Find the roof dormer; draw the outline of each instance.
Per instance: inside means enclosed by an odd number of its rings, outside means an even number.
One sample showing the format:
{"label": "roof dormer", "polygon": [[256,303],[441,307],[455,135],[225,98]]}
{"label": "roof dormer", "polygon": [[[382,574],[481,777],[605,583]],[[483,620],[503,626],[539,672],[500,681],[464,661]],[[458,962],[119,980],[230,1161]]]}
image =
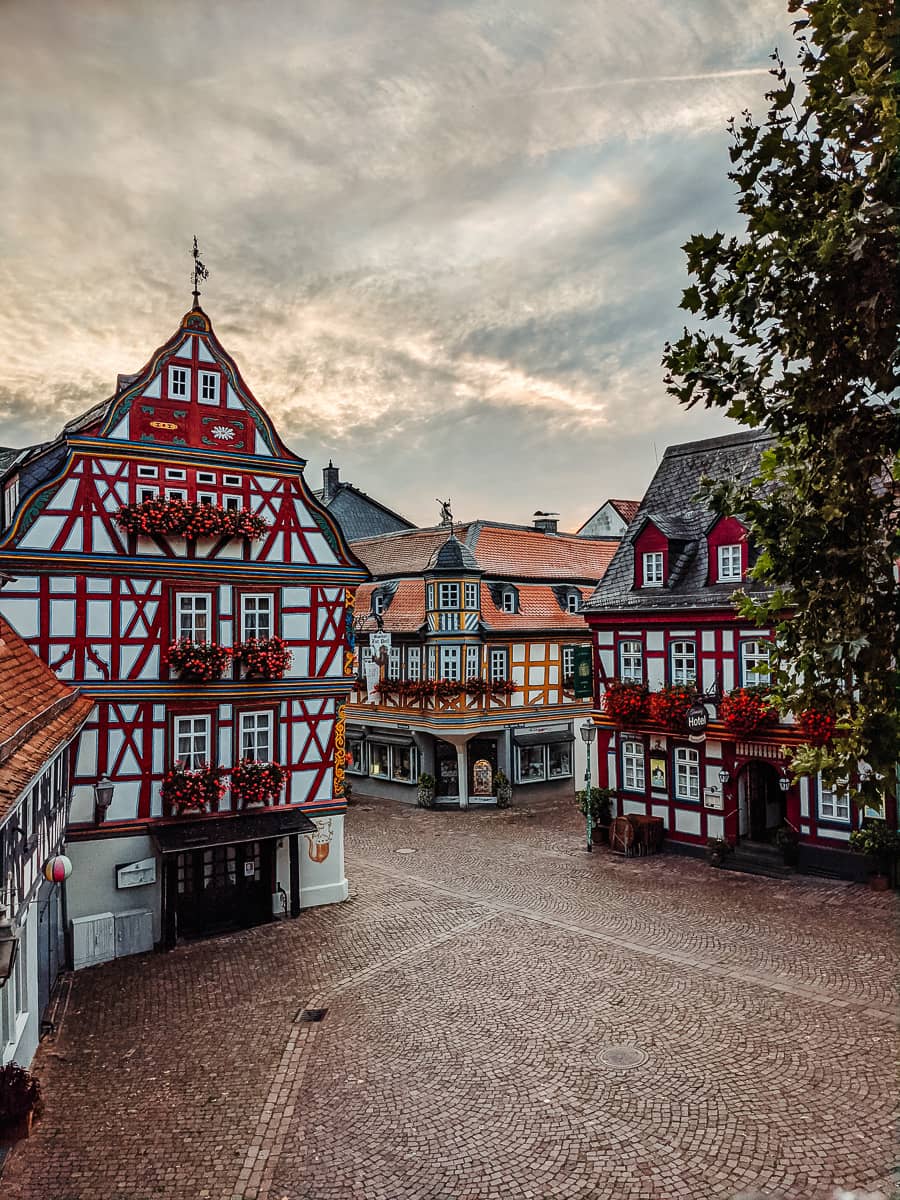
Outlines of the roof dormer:
{"label": "roof dormer", "polygon": [[708,555],[707,585],[726,584],[736,587],[745,579],[749,567],[750,548],[746,527],[738,517],[716,517],[706,531]]}
{"label": "roof dormer", "polygon": [[632,534],[632,542],[634,550],[634,589],[646,589],[671,587],[683,573],[686,566],[695,556],[698,537],[697,519],[692,513],[682,517],[676,516],[647,514]]}

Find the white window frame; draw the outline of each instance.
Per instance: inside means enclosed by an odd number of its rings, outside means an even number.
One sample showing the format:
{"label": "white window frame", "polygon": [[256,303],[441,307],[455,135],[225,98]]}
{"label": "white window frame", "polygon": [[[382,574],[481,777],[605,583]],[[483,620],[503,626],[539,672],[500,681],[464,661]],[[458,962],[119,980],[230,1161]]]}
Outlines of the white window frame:
{"label": "white window frame", "polygon": [[[368,774],[375,778],[389,780],[411,785],[418,782],[419,770],[419,756],[417,748],[413,745],[402,747],[379,741],[376,736],[367,742],[367,759],[366,763]],[[395,759],[399,757],[401,752],[409,753],[410,771],[409,776],[399,774]],[[372,772],[372,766],[378,751],[385,751],[386,771]]]}
{"label": "white window frame", "polygon": [[435,589],[433,583],[428,583],[426,590],[426,598],[427,608],[432,611],[435,607]]}
{"label": "white window frame", "polygon": [[[241,637],[243,641],[251,637],[269,639],[275,635],[275,609],[274,598],[271,594],[243,593],[240,600],[241,608]],[[263,624],[267,627],[266,632],[258,632]],[[265,622],[259,619],[265,615]]]}
{"label": "white window frame", "polygon": [[[212,596],[208,593],[194,593],[178,592],[175,597],[175,617],[178,640],[187,637],[194,641],[209,641],[212,633],[213,615]],[[196,635],[198,622],[197,617],[202,611],[206,615],[206,633],[204,637],[199,639]],[[190,632],[183,632],[187,626]],[[191,603],[185,605],[186,600]]]}
{"label": "white window frame", "polygon": [[464,607],[468,610],[477,610],[479,606],[478,601],[478,584],[473,582],[466,582],[464,585]]}
{"label": "white window frame", "polygon": [[[525,746],[516,745],[515,750],[516,783],[532,783],[543,782],[547,780],[548,763],[547,758],[547,744]],[[536,752],[541,752],[541,774],[535,774],[523,775],[523,751],[532,756],[536,756]]]}
{"label": "white window frame", "polygon": [[166,480],[187,482],[187,473],[185,469],[177,468],[166,468],[165,473]]}
{"label": "white window frame", "polygon": [[642,583],[644,587],[662,587],[664,580],[664,556],[662,551],[654,551],[652,552],[644,552],[642,558]]}
{"label": "white window frame", "polygon": [[[573,774],[574,742],[563,742],[561,743],[548,743],[546,746],[546,776],[548,780],[553,780],[565,778],[571,778]],[[551,756],[555,748],[561,752],[564,748],[568,755],[568,760],[567,769],[563,771],[554,772],[552,768]]]}
{"label": "white window frame", "polygon": [[222,481],[223,486],[232,487],[241,487],[243,482],[242,477],[238,475],[223,474]]}
{"label": "white window frame", "polygon": [[239,713],[239,758],[262,762],[270,762],[274,761],[273,716],[271,709],[262,711],[244,712]]}
{"label": "white window frame", "polygon": [[159,492],[158,487],[152,486],[138,486],[137,491],[137,498],[139,503],[141,503],[158,498]]}
{"label": "white window frame", "polygon": [[137,465],[137,478],[142,479],[150,479],[154,480],[158,479],[158,469],[156,466],[144,465]]}
{"label": "white window frame", "polygon": [[687,747],[676,747],[674,754],[674,795],[676,800],[694,803],[700,803],[700,756],[698,751]]}
{"label": "white window frame", "polygon": [[[218,406],[220,402],[220,377],[218,372],[200,369],[198,373],[198,387],[197,398],[199,404]],[[207,387],[211,381],[212,387]],[[205,395],[206,391],[210,394]]]}
{"label": "white window frame", "polygon": [[216,484],[216,476],[214,472],[210,472],[198,471],[196,475],[196,482],[199,484]]}
{"label": "white window frame", "polygon": [[[173,721],[174,762],[179,763],[187,770],[195,770],[210,762],[210,715],[176,715]],[[186,750],[182,750],[183,739],[188,744]]]}
{"label": "white window frame", "polygon": [[481,671],[481,661],[480,646],[473,644],[468,644],[465,649],[465,679],[480,677]]}
{"label": "white window frame", "polygon": [[197,492],[197,503],[212,506],[217,503],[217,498],[214,493],[204,492]]}
{"label": "white window frame", "polygon": [[439,678],[457,682],[461,682],[461,647],[457,644],[439,645]]}
{"label": "white window frame", "polygon": [[165,495],[167,500],[179,500],[187,503],[187,491],[183,488],[165,488]]}
{"label": "white window frame", "polygon": [[508,679],[509,675],[509,650],[505,647],[491,647],[489,654],[489,677],[491,682]]}
{"label": "white window frame", "polygon": [[[670,643],[669,651],[671,679],[673,685],[684,685],[697,682],[697,644],[695,640],[684,639]],[[690,647],[690,651],[685,650],[684,647]]]}
{"label": "white window frame", "polygon": [[836,791],[823,782],[821,774],[817,776],[818,798],[818,818],[820,822],[835,823],[845,825],[849,825],[851,821],[852,809],[849,793],[843,793]]}
{"label": "white window frame", "polygon": [[[740,665],[742,686],[767,685],[771,682],[770,660],[771,642],[766,640],[759,639],[755,640],[742,640],[740,644],[741,661]],[[764,662],[768,668],[764,671],[758,671],[752,668]]]}
{"label": "white window frame", "polygon": [[20,487],[19,476],[17,475],[8,482],[4,490],[4,523],[9,525],[18,506],[20,495]]}
{"label": "white window frame", "polygon": [[643,793],[646,789],[646,749],[644,743],[635,739],[623,739],[621,746],[621,753],[623,788],[630,791]]}
{"label": "white window frame", "polygon": [[437,678],[437,647],[433,645],[427,646],[427,678],[433,680]]}
{"label": "white window frame", "polygon": [[719,545],[717,549],[718,573],[718,582],[724,582],[740,581],[743,577],[742,562],[742,548],[740,544]]}
{"label": "white window frame", "polygon": [[346,743],[348,752],[351,760],[346,763],[346,769],[348,773],[359,775],[364,775],[366,772],[365,761],[365,740],[361,737],[348,737]]}
{"label": "white window frame", "polygon": [[407,650],[406,673],[406,678],[411,681],[416,682],[420,681],[421,677],[422,655],[420,646],[409,646]]}
{"label": "white window frame", "polygon": [[170,365],[168,379],[168,394],[170,399],[189,400],[190,396],[190,367]]}
{"label": "white window frame", "polygon": [[624,682],[644,683],[644,667],[643,644],[639,639],[627,639],[619,642],[619,679]]}
{"label": "white window frame", "polygon": [[[367,741],[367,762],[368,774],[376,778],[390,779],[391,773],[390,750],[390,745],[375,739]],[[381,770],[375,771],[372,769],[375,762],[376,758],[380,751],[384,751],[385,765],[386,769],[382,772]]]}
{"label": "white window frame", "polygon": [[366,681],[365,670],[366,665],[373,660],[374,656],[373,651],[370,645],[364,645],[359,647],[359,654],[358,658],[359,664],[359,677],[364,682]]}
{"label": "white window frame", "polygon": [[453,632],[460,629],[460,619],[458,611],[440,611],[438,614],[438,630],[444,632]]}
{"label": "white window frame", "polygon": [[402,659],[400,646],[392,646],[388,653],[388,661],[386,669],[386,678],[391,681],[400,681],[402,673]]}
{"label": "white window frame", "polygon": [[371,604],[371,611],[376,615],[384,615],[386,598],[383,592],[377,590],[372,593]]}
{"label": "white window frame", "polygon": [[501,600],[500,611],[507,613],[516,613],[516,593],[514,589],[510,588],[505,588],[501,595]]}
{"label": "white window frame", "polygon": [[225,495],[223,498],[223,508],[227,511],[239,511],[242,507],[243,501],[241,496]]}
{"label": "white window frame", "polygon": [[459,608],[460,590],[460,585],[456,582],[441,582],[438,586],[438,608],[443,610]]}
{"label": "white window frame", "polygon": [[574,676],[575,645],[564,645],[561,650],[561,668],[563,679]]}
{"label": "white window frame", "polygon": [[566,601],[566,611],[570,613],[576,613],[580,610],[581,600],[580,594],[574,591],[567,592]]}

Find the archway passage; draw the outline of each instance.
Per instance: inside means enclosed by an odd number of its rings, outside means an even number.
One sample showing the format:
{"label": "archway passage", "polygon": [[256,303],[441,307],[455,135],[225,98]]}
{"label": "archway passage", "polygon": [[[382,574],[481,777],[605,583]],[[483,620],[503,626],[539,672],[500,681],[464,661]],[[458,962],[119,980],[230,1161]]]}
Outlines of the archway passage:
{"label": "archway passage", "polygon": [[767,842],[771,840],[774,833],[785,821],[785,795],[780,789],[778,772],[770,763],[754,761],[744,767],[738,779],[739,833],[741,837],[752,841]]}

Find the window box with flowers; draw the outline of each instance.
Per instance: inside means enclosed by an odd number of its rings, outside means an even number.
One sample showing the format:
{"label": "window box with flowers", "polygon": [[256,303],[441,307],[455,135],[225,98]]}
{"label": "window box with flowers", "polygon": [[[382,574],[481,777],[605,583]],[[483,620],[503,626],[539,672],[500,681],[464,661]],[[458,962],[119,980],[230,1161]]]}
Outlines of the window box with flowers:
{"label": "window box with flowers", "polygon": [[434,697],[440,703],[448,703],[458,698],[462,689],[462,685],[459,681],[444,679],[434,680]]}
{"label": "window box with flowers", "polygon": [[650,694],[648,706],[650,718],[673,732],[681,732],[687,729],[687,714],[695,696],[694,689],[679,685],[670,685]]}
{"label": "window box with flowers", "polygon": [[647,715],[648,697],[647,688],[641,684],[631,682],[611,681],[608,685],[603,701],[604,708],[608,716],[615,724],[623,726],[635,723]]}
{"label": "window box with flowers", "polygon": [[482,700],[488,693],[490,688],[490,684],[482,678],[477,676],[473,676],[468,678],[462,686],[462,690],[467,696]]}
{"label": "window box with flowers", "polygon": [[723,698],[719,707],[719,716],[722,722],[730,732],[743,736],[750,735],[776,721],[778,714],[765,687],[750,687],[736,688]]}
{"label": "window box with flowers", "polygon": [[247,677],[253,678],[274,679],[283,677],[292,660],[292,653],[283,639],[274,636],[269,638],[249,638],[235,647],[234,653],[236,659],[244,669]]}
{"label": "window box with flowers", "polygon": [[216,809],[227,787],[224,768],[207,765],[194,769],[187,769],[178,763],[167,772],[162,781],[161,794],[164,808],[176,815]]}
{"label": "window box with flowers", "polygon": [[250,759],[243,759],[232,768],[231,781],[232,793],[241,803],[243,807],[256,804],[269,805],[276,804],[289,773],[288,769],[279,764],[272,762],[262,762]]}
{"label": "window box with flowers", "polygon": [[262,538],[270,526],[262,519],[244,509],[225,509],[217,504],[193,503],[178,499],[155,498],[121,506],[113,517],[121,531],[133,536],[177,536],[192,540],[203,537],[242,537],[253,541]]}
{"label": "window box with flowers", "polygon": [[834,712],[823,709],[808,709],[800,713],[797,722],[801,734],[808,743],[814,746],[825,746],[833,737],[836,725],[836,717]]}
{"label": "window box with flowers", "polygon": [[490,694],[492,698],[507,698],[511,696],[518,690],[518,686],[512,681],[505,679],[495,679],[490,682]]}
{"label": "window box with flowers", "polygon": [[183,638],[171,644],[166,652],[165,658],[170,668],[186,680],[205,682],[220,679],[227,668],[232,657],[232,650],[216,643],[195,641],[189,638]]}

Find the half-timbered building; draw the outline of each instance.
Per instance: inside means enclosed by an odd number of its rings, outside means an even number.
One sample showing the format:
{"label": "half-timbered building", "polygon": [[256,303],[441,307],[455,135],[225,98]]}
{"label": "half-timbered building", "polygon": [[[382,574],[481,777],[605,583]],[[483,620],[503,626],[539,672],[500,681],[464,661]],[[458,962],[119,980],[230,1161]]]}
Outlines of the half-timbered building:
{"label": "half-timbered building", "polygon": [[[524,796],[540,791],[573,792],[575,784],[575,741],[591,702],[574,698],[574,648],[588,644],[588,631],[579,611],[612,557],[617,543],[558,533],[554,521],[545,519],[533,528],[483,521],[421,529],[353,542],[353,548],[374,578],[359,589],[357,607],[359,689],[347,707],[348,775],[358,792],[415,802],[420,776],[434,777],[437,803],[463,806],[497,803],[498,775]],[[376,645],[388,634],[391,646],[373,654],[373,633]]]}
{"label": "half-timbered building", "polygon": [[367,574],[303,479],[304,461],[287,448],[219,341],[205,312],[195,303],[172,336],[135,375],[120,376],[115,394],[67,426],[55,440],[19,454],[3,475],[4,527],[0,544],[0,570],[14,578],[0,595],[0,610],[59,678],[83,689],[95,701],[72,764],[71,856],[75,867],[67,905],[74,923],[76,965],[115,953],[115,922],[122,913],[136,914],[122,950],[266,919],[277,913],[347,897],[343,860],[343,702],[348,693],[346,619],[354,585]]}
{"label": "half-timbered building", "polygon": [[[702,478],[748,481],[758,474],[761,453],[773,443],[764,432],[750,432],[668,448],[606,574],[582,612],[592,632],[595,660],[598,773],[601,784],[614,789],[618,814],[662,817],[668,841],[689,851],[702,852],[709,838],[723,839],[738,848],[733,861],[764,872],[783,866],[782,848],[796,841],[799,866],[853,877],[861,872],[862,862],[848,851],[849,834],[864,818],[847,797],[816,778],[793,779],[788,769],[788,750],[809,738],[790,714],[776,714],[765,702],[773,630],[755,628],[737,613],[732,598],[738,588],[758,597],[766,594],[747,576],[756,552],[740,517],[719,517],[697,499]],[[896,799],[886,796],[886,817],[896,826]],[[689,696],[694,700],[695,719],[688,718]]]}
{"label": "half-timbered building", "polygon": [[[61,903],[62,862],[58,858],[64,847],[68,811],[69,747],[90,713],[94,703],[57,678],[3,619],[0,617],[0,1065],[13,1061],[26,1067],[34,1055],[57,975],[66,958]],[[60,866],[59,878],[52,878],[56,865]]]}

